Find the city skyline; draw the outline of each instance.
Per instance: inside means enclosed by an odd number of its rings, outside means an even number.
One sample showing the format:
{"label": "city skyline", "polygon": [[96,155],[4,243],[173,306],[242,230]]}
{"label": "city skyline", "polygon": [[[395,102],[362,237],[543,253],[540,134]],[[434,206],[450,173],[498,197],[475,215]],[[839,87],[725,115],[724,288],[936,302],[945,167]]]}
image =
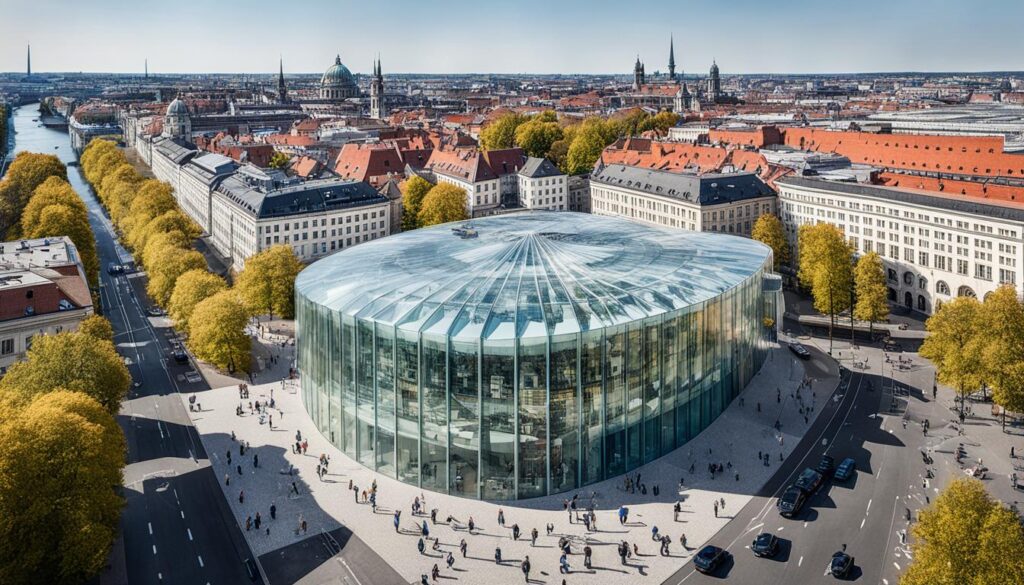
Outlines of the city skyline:
{"label": "city skyline", "polygon": [[[918,72],[996,72],[1022,69],[1015,56],[1024,52],[1024,41],[1012,27],[1024,14],[1023,5],[998,0],[980,7],[962,2],[905,1],[897,5],[868,0],[856,12],[825,10],[806,0],[788,0],[780,6],[741,0],[725,8],[711,2],[689,2],[680,9],[664,0],[644,0],[626,14],[608,2],[586,3],[575,0],[554,7],[530,0],[509,11],[451,0],[424,5],[403,0],[387,6],[308,0],[296,7],[297,14],[323,16],[297,19],[295,25],[282,27],[279,19],[267,19],[267,11],[280,8],[265,0],[256,0],[243,12],[224,6],[205,7],[193,0],[169,4],[147,3],[142,7],[119,0],[83,5],[60,0],[46,4],[65,17],[42,24],[38,20],[50,12],[38,10],[38,5],[20,4],[6,8],[4,24],[0,24],[0,71],[24,72],[26,45],[33,45],[33,69],[38,72],[142,73],[148,58],[150,75],[181,73],[275,73],[279,57],[283,57],[286,74],[321,72],[337,54],[354,73],[367,73],[379,53],[387,73],[605,74],[627,72],[638,53],[650,72],[667,70],[669,36],[675,36],[677,72],[704,74],[714,59],[726,74],[804,74]],[[364,26],[393,19],[402,13],[402,22],[430,23],[420,28]],[[490,50],[468,51],[466,41],[485,37]],[[86,43],[97,35],[122,39],[118,44]],[[151,28],[157,24],[169,34],[156,35]],[[87,46],[89,51],[66,49]]]}

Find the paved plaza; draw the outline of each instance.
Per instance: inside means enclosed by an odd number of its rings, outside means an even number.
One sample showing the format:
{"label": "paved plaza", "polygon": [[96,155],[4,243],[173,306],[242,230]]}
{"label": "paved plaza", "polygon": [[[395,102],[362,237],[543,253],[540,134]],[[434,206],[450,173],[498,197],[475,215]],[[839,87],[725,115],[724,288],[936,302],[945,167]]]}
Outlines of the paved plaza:
{"label": "paved plaza", "polygon": [[[321,436],[302,407],[297,381],[280,382],[291,347],[276,348],[285,352],[276,367],[256,377],[248,398],[240,401],[237,383],[201,393],[195,397],[203,410],[191,414],[236,518],[257,557],[345,525],[377,552],[408,582],[416,582],[437,563],[443,578],[471,584],[516,582],[523,578],[519,563],[529,555],[533,583],[593,583],[596,575],[607,583],[661,582],[679,568],[751,498],[789,454],[820,409],[815,407],[831,397],[837,379],[811,381],[811,388],[797,391],[805,376],[802,364],[784,346],[773,350],[764,367],[747,388],[709,428],[681,448],[628,474],[646,487],[647,494],[626,492],[624,475],[564,494],[506,503],[478,501],[421,490],[377,474],[346,457]],[[581,511],[594,501],[597,529],[591,532],[563,509],[563,502],[577,493]],[[569,538],[571,573],[560,576],[558,541]],[[377,481],[377,512],[367,503],[356,503],[356,495]],[[667,559],[651,536],[653,526],[672,539]],[[624,539],[639,552],[622,565],[615,549]],[[263,418],[249,411],[249,402],[266,402],[273,398],[275,405]],[[424,555],[416,551],[423,521],[430,527]],[[329,471],[321,481],[316,474],[321,454],[330,458]],[[423,515],[413,517],[410,505],[418,495],[425,503]],[[583,546],[593,550],[592,569],[583,567]],[[304,454],[293,452],[297,434],[309,445]],[[620,524],[617,511],[622,504],[629,508],[628,522]],[[708,463],[721,463],[726,469],[712,479]],[[393,527],[393,511],[402,510],[399,531]],[[521,531],[519,541],[513,540],[511,527],[516,523]],[[477,527],[471,535],[465,526],[471,515]],[[495,548],[500,547],[504,563],[494,563]],[[458,548],[463,538],[469,548],[464,559]],[[451,570],[444,561],[450,551],[456,558]],[[540,534],[535,545],[530,544],[530,534],[535,527]],[[682,503],[678,520],[673,518],[675,501]],[[771,464],[765,466],[758,453],[768,453]],[[437,524],[430,521],[429,510],[437,508]],[[680,535],[686,534],[688,549],[680,547]],[[497,522],[499,509],[504,513],[504,527]],[[242,443],[249,445],[243,456],[239,454]],[[261,520],[258,530],[254,524],[257,512]]]}

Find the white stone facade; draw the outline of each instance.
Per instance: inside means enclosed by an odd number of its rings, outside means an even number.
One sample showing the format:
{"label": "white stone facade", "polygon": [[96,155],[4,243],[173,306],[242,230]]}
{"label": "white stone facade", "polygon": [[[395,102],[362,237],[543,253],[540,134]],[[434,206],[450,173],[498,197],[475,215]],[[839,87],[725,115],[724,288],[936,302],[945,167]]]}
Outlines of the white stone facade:
{"label": "white stone facade", "polygon": [[568,200],[568,178],[565,174],[548,177],[537,178],[527,177],[520,174],[518,180],[519,204],[526,209],[538,209],[556,211],[564,211],[569,209]]}

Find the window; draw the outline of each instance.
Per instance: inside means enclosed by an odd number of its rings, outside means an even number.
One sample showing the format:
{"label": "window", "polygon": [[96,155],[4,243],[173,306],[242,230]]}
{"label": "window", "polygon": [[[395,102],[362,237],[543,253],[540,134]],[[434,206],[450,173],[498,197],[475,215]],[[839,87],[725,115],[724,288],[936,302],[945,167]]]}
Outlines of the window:
{"label": "window", "polygon": [[14,353],[14,338],[4,339],[5,340],[0,341],[0,355],[8,355]]}
{"label": "window", "polygon": [[949,295],[950,291],[949,287],[947,283],[943,281],[938,281],[936,284],[936,293],[944,295]]}

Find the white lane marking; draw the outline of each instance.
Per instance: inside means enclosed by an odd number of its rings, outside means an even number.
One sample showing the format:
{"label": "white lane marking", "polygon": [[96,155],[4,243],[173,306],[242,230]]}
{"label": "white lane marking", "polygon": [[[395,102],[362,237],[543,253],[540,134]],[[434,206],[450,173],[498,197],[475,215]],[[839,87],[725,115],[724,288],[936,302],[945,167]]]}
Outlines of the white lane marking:
{"label": "white lane marking", "polygon": [[780,531],[784,530],[785,527],[783,526],[781,526],[776,530]]}
{"label": "white lane marking", "polygon": [[888,585],[888,580],[883,578],[882,581],[883,585]]}
{"label": "white lane marking", "polygon": [[184,519],[185,517],[185,516],[183,511],[180,511],[181,518]]}
{"label": "white lane marking", "polygon": [[860,525],[860,529],[863,529],[864,526],[866,521],[866,518],[864,518],[861,523]]}
{"label": "white lane marking", "polygon": [[806,521],[804,521],[802,527],[805,528],[808,526],[808,522]]}
{"label": "white lane marking", "polygon": [[802,566],[802,563],[804,558],[805,557],[801,556],[798,562],[798,567]]}
{"label": "white lane marking", "polygon": [[870,509],[873,499],[869,499],[869,502],[868,502],[865,515],[868,515],[870,511]]}
{"label": "white lane marking", "polygon": [[188,537],[190,541],[193,541],[193,536],[190,529],[191,528],[187,529]]}
{"label": "white lane marking", "polygon": [[150,535],[153,535],[153,531],[151,522],[148,523],[148,530]]}
{"label": "white lane marking", "polygon": [[152,546],[153,554],[156,555],[157,553],[157,548],[155,544],[153,545]]}
{"label": "white lane marking", "polygon": [[893,563],[897,570],[900,571],[901,569],[900,565],[897,563],[895,562]]}
{"label": "white lane marking", "polygon": [[358,578],[352,570],[347,563],[344,558],[339,558],[339,559],[346,569],[356,582],[356,585],[362,585]]}
{"label": "white lane marking", "polygon": [[158,580],[162,581],[162,573],[159,573],[158,571]]}
{"label": "white lane marking", "polygon": [[157,421],[158,431],[159,431],[161,440],[165,438],[164,432],[160,421]]}
{"label": "white lane marking", "polygon": [[202,557],[198,555],[197,556],[200,568],[204,567],[204,563]]}

